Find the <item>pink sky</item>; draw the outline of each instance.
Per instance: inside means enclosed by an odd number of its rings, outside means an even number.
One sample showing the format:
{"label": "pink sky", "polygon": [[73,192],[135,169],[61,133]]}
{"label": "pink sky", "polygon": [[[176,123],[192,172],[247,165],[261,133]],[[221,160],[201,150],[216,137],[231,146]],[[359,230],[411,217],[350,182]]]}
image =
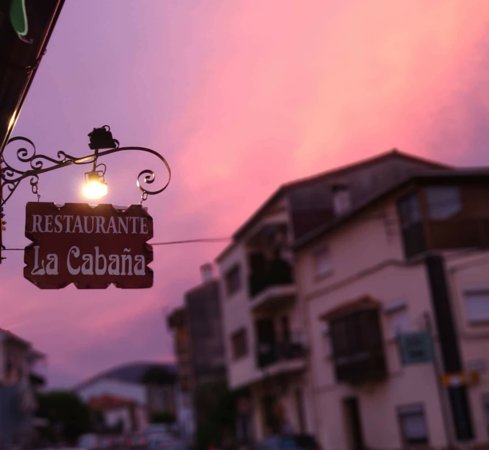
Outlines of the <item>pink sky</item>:
{"label": "pink sky", "polygon": [[[93,127],[109,124],[122,145],[144,145],[160,151],[172,165],[174,179],[166,192],[146,202],[155,224],[154,242],[201,237],[228,236],[282,183],[394,148],[456,165],[489,165],[485,142],[489,104],[488,72],[489,62],[489,3],[484,0],[467,3],[447,0],[434,2],[375,0],[368,2],[349,0],[299,2],[295,0],[237,1],[86,0],[66,3],[13,135],[26,135],[35,141],[39,152],[53,154],[60,149],[80,155],[87,151],[87,134]],[[199,265],[216,257],[224,243],[155,247],[154,263],[155,281],[153,289],[136,291],[114,289],[82,291],[69,287],[59,291],[41,291],[22,278],[23,252],[7,252],[8,259],[0,266],[2,281],[0,288],[1,326],[27,338],[47,354],[50,386],[68,386],[112,365],[135,360],[172,360],[172,345],[163,314],[181,303],[184,292],[199,282]],[[134,183],[138,166],[158,169],[157,163],[129,153],[106,159],[111,192],[106,202],[121,205],[140,201]],[[77,183],[82,180],[83,168],[69,168],[41,178],[42,201],[79,201]],[[23,247],[28,243],[23,235],[25,202],[34,199],[25,185],[6,206],[8,226],[4,241],[7,247]]]}

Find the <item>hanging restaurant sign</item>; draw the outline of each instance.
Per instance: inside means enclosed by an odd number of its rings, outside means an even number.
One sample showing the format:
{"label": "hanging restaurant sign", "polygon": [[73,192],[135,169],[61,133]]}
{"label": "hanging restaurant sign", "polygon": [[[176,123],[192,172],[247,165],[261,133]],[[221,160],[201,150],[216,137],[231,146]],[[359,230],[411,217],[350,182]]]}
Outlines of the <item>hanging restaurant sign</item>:
{"label": "hanging restaurant sign", "polygon": [[29,202],[26,206],[26,222],[25,235],[33,242],[24,249],[24,277],[42,289],[58,289],[74,283],[77,288],[88,289],[107,288],[111,283],[120,288],[150,288],[153,282],[153,271],[147,266],[153,259],[152,247],[146,242],[153,237],[153,219],[141,205],[132,205],[123,210],[108,204],[94,206],[78,203],[67,203],[62,206],[44,202]]}

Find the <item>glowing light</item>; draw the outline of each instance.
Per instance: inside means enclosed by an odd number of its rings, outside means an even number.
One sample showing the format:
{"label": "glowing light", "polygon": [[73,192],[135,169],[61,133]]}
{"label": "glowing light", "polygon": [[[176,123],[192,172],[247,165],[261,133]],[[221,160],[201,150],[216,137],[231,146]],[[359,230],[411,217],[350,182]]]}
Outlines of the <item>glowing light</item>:
{"label": "glowing light", "polygon": [[96,171],[92,171],[85,174],[86,180],[82,188],[82,194],[87,198],[93,200],[99,199],[107,195],[108,191],[108,187],[104,179],[102,174]]}

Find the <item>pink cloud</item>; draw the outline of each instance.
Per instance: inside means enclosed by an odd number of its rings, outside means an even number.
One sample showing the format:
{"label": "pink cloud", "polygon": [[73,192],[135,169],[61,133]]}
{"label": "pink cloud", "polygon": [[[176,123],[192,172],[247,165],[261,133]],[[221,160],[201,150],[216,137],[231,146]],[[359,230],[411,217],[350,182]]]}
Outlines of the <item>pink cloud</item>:
{"label": "pink cloud", "polygon": [[[259,7],[243,4],[213,31],[220,46],[211,51],[199,92],[192,100],[182,121],[191,121],[192,131],[183,138],[184,148],[177,162],[184,173],[193,173],[186,181],[186,188],[193,193],[201,189],[211,195],[219,195],[222,188],[248,192],[256,188],[263,192],[271,191],[278,183],[397,146],[407,151],[436,155],[429,147],[430,137],[454,121],[462,130],[466,125],[463,113],[451,110],[450,106],[474,77],[472,62],[479,52],[478,43],[487,29],[487,4],[479,3],[479,8],[470,9],[456,2],[429,4],[378,1],[375,5],[348,1],[337,7],[323,1],[306,5],[287,2],[269,2]],[[467,150],[459,147],[454,154]]]}

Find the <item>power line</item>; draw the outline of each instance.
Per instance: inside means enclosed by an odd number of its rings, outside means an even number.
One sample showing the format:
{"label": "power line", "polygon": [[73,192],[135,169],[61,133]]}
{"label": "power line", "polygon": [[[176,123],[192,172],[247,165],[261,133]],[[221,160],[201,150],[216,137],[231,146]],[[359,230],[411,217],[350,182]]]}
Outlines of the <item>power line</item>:
{"label": "power line", "polygon": [[170,241],[150,243],[150,245],[156,246],[165,245],[190,244],[189,243],[214,243],[228,241],[232,238],[227,237],[223,237],[221,238],[201,238],[185,240]]}
{"label": "power line", "polygon": [[[183,240],[167,241],[151,243],[148,245],[155,246],[179,245],[181,244],[204,243],[215,243],[228,241],[232,238],[226,237],[219,238],[199,238]],[[24,251],[26,248],[2,248],[2,251]]]}

